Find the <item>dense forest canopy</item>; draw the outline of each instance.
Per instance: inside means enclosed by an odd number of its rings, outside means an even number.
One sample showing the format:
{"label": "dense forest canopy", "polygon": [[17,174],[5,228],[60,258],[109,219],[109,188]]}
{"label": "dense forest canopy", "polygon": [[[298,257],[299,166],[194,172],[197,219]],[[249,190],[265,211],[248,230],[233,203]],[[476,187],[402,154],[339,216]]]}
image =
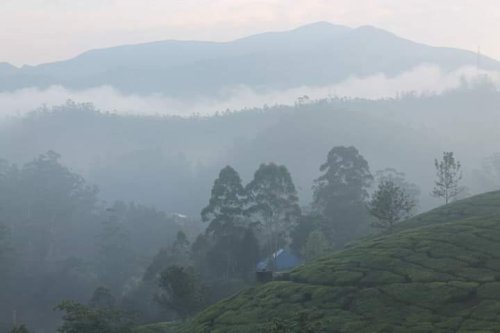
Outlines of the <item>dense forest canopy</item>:
{"label": "dense forest canopy", "polygon": [[[403,219],[443,203],[500,187],[500,176],[496,106],[500,100],[500,93],[488,85],[469,85],[440,95],[405,95],[395,99],[374,100],[332,98],[315,101],[302,99],[293,106],[280,105],[226,112],[210,116],[175,117],[124,115],[98,110],[90,104],[68,103],[54,108],[41,108],[27,115],[5,118],[0,121],[0,260],[6,269],[1,271],[0,328],[10,329],[14,321],[42,333],[61,327],[62,332],[71,332],[76,327],[98,327],[99,332],[126,332],[138,325],[189,318],[211,304],[245,287],[255,285],[255,269],[279,270],[281,254],[298,263],[308,262],[371,234],[391,233]],[[480,104],[481,115],[471,113]]]}
{"label": "dense forest canopy", "polygon": [[[421,168],[420,163],[432,164],[434,157],[440,155],[442,151],[454,151],[464,164],[464,182],[472,194],[496,188],[498,182],[497,149],[498,133],[496,126],[499,116],[497,110],[500,94],[488,85],[470,85],[441,95],[417,96],[409,94],[400,98],[374,101],[358,99],[331,99],[301,103],[294,106],[277,106],[223,113],[217,115],[187,117],[123,116],[94,109],[92,105],[71,103],[50,109],[43,109],[23,117],[16,117],[1,121],[0,148],[3,157],[14,162],[22,163],[51,149],[61,154],[65,164],[82,174],[91,182],[99,185],[102,197],[107,200],[137,201],[155,206],[168,212],[197,216],[209,194],[212,178],[227,164],[234,166],[245,180],[249,180],[260,162],[274,162],[287,166],[294,177],[301,203],[308,202],[312,195],[311,183],[319,174],[318,166],[322,162],[324,153],[336,145],[354,145],[369,161],[374,172],[390,167],[397,169],[420,187],[422,195],[420,209],[432,207],[439,203],[426,194],[432,191],[434,171],[433,167]],[[482,113],[470,112],[480,107]]]}
{"label": "dense forest canopy", "polygon": [[500,31],[499,0],[398,1],[394,0],[217,0],[130,0],[112,1],[0,0],[0,297],[0,333],[441,333],[500,332],[500,45],[494,32]]}

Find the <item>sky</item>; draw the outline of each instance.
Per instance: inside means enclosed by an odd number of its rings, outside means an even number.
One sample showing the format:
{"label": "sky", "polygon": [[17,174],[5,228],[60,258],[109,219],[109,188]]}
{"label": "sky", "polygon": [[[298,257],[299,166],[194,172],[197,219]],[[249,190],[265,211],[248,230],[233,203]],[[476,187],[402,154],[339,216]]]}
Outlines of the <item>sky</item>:
{"label": "sky", "polygon": [[258,1],[242,0],[0,0],[0,62],[8,62],[17,66],[25,64],[33,65],[70,58],[90,49],[168,39],[227,41],[261,32],[286,30],[317,21],[323,21],[355,27],[365,25],[373,25],[390,31],[408,39],[432,45],[455,47],[476,51],[480,45],[482,53],[500,60],[500,11],[499,0],[262,0]]}

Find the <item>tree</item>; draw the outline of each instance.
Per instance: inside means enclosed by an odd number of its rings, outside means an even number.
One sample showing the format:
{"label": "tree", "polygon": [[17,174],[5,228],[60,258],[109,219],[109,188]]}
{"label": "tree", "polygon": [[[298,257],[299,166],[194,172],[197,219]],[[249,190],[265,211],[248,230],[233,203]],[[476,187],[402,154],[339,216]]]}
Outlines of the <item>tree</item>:
{"label": "tree", "polygon": [[29,333],[29,330],[24,326],[26,325],[21,325],[13,327],[9,333]]}
{"label": "tree", "polygon": [[16,233],[22,233],[30,237],[25,241],[28,245],[23,247],[25,252],[31,252],[30,254],[40,265],[44,265],[44,260],[70,252],[78,239],[68,239],[65,233],[68,229],[80,227],[78,222],[88,221],[96,210],[97,198],[97,188],[88,184],[84,178],[65,167],[60,162],[60,155],[51,150],[24,165],[19,172],[19,179],[18,188],[19,200],[18,205],[22,205],[23,214],[22,219],[23,224],[16,225]]}
{"label": "tree", "polygon": [[373,226],[392,232],[394,225],[404,219],[409,217],[412,209],[414,208],[415,204],[411,197],[391,180],[382,180],[379,184],[369,204],[369,210],[371,215],[375,217],[377,221]]}
{"label": "tree", "polygon": [[133,323],[130,316],[115,308],[107,307],[93,307],[72,301],[64,301],[57,306],[56,309],[64,312],[62,325],[58,329],[58,333],[132,333]]}
{"label": "tree", "polygon": [[127,282],[130,277],[137,273],[138,268],[137,257],[134,248],[130,246],[130,233],[124,222],[127,211],[127,204],[120,202],[116,202],[112,207],[107,210],[108,215],[102,223],[102,231],[98,243],[98,247],[99,253],[97,265],[97,271],[100,283],[107,287],[111,288],[114,293],[119,292]]}
{"label": "tree", "polygon": [[328,240],[324,234],[321,230],[313,230],[309,235],[303,248],[301,252],[303,257],[308,261],[324,255],[329,251],[331,247]]}
{"label": "tree", "polygon": [[375,177],[377,186],[384,181],[391,181],[405,193],[414,204],[414,207],[410,213],[413,215],[417,213],[419,201],[419,199],[421,192],[419,188],[416,184],[409,182],[406,178],[405,174],[393,168],[385,168],[387,169],[380,170],[375,173]]}
{"label": "tree", "polygon": [[241,178],[235,170],[228,165],[220,171],[219,176],[215,181],[211,191],[211,195],[208,206],[203,209],[201,213],[202,220],[209,223],[209,230],[215,234],[222,233],[224,228],[227,224],[235,224],[241,221],[244,213],[244,201],[245,191],[241,182]]}
{"label": "tree", "polygon": [[291,231],[298,221],[301,215],[301,210],[298,203],[298,195],[291,176],[286,167],[271,163],[269,164],[262,164],[255,173],[252,181],[247,185],[246,189],[248,197],[248,212],[262,227],[266,241],[265,251],[270,254],[276,253],[282,247],[288,244]]}
{"label": "tree", "polygon": [[255,276],[255,271],[256,265],[259,259],[259,243],[252,228],[246,228],[243,233],[240,237],[239,245],[236,254],[238,259],[237,266],[237,272],[240,278],[247,280],[254,280]]}
{"label": "tree", "polygon": [[443,155],[442,160],[435,159],[435,166],[437,174],[437,179],[435,182],[435,186],[432,193],[434,197],[443,198],[446,204],[455,199],[464,191],[464,187],[460,186],[460,182],[462,178],[461,163],[455,159],[453,152],[444,152]]}
{"label": "tree", "polygon": [[151,262],[143,275],[143,282],[149,282],[156,281],[162,271],[163,271],[168,267],[173,265],[184,266],[189,265],[191,261],[191,252],[189,240],[183,231],[178,231],[175,242],[169,247],[160,249]]}
{"label": "tree", "polygon": [[160,275],[159,284],[161,291],[157,298],[158,302],[168,309],[172,309],[183,319],[195,313],[201,309],[206,302],[206,290],[192,268],[191,267],[187,268],[179,266],[173,265],[164,270]]}
{"label": "tree", "polygon": [[368,163],[355,147],[350,147],[338,146],[331,149],[327,157],[327,161],[321,165],[320,170],[324,174],[315,180],[313,188],[313,208],[328,221],[329,225],[327,228],[329,238],[335,243],[341,246],[355,237],[360,233],[360,228],[367,219],[367,214],[364,204],[368,196],[368,189],[373,178],[370,172]]}
{"label": "tree", "polygon": [[[248,232],[252,232],[253,226],[246,215],[245,208],[246,194],[240,178],[237,172],[232,168],[228,166],[220,171],[219,176],[215,181],[211,192],[211,196],[208,206],[203,209],[201,213],[202,220],[209,223],[205,237],[208,247],[204,252],[193,251],[193,253],[202,255],[208,263],[208,271],[211,271],[213,275],[218,277],[222,276],[226,280],[237,276],[242,277],[246,277],[248,272],[248,263],[245,259],[252,258],[259,253],[251,243],[247,249],[242,248],[245,242],[252,242]],[[242,258],[241,254],[246,254]],[[245,251],[253,251],[250,253]]]}
{"label": "tree", "polygon": [[[290,247],[292,251],[297,254],[301,254],[306,244],[311,233],[319,229],[324,235],[325,223],[324,218],[318,214],[314,215],[310,214],[306,214],[301,216],[298,222],[291,232],[291,242]],[[331,243],[328,241],[329,245]]]}

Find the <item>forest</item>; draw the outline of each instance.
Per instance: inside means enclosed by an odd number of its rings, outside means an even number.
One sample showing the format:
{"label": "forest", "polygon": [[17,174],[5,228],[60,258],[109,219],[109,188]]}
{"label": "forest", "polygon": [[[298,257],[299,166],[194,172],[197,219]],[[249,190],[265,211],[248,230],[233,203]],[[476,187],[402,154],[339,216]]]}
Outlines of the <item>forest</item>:
{"label": "forest", "polygon": [[0,333],[500,333],[500,45],[496,32],[500,31],[499,0],[261,0],[119,0],[0,0]]}
{"label": "forest", "polygon": [[[2,120],[2,159],[0,166],[1,260],[1,327],[3,331],[22,332],[127,332],[157,322],[183,322],[218,301],[248,287],[259,285],[266,271],[282,271],[280,256],[284,253],[294,260],[285,270],[348,247],[371,235],[392,234],[401,222],[429,208],[467,197],[475,193],[498,188],[500,172],[499,154],[485,147],[471,151],[451,140],[438,141],[432,129],[417,128],[394,119],[368,115],[368,110],[427,108],[437,110],[459,99],[482,99],[484,105],[493,105],[500,97],[496,92],[481,87],[456,91],[440,96],[405,96],[398,99],[374,101],[334,99],[296,103],[294,107],[278,106],[224,113],[213,116],[188,118],[139,116],[120,116],[99,111],[90,105],[70,102],[52,109],[43,108],[28,115]],[[471,157],[482,153],[482,165],[471,166]],[[438,142],[448,142],[450,150],[439,150]],[[226,147],[227,151],[211,156],[215,147]],[[185,140],[173,140],[181,131]],[[154,141],[157,146],[146,150],[145,146]],[[434,155],[428,153],[434,141]],[[398,141],[388,140],[396,134]]]}

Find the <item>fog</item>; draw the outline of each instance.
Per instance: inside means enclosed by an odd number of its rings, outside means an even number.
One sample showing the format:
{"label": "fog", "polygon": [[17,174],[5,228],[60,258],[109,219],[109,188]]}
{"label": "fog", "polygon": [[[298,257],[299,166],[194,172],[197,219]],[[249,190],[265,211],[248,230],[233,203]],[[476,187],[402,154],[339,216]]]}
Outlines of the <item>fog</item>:
{"label": "fog", "polygon": [[[0,42],[17,64],[54,55],[50,63],[19,67],[0,62],[0,333],[303,333],[442,332],[497,331],[500,326],[500,274],[500,62],[479,52],[411,41],[375,26],[345,26],[323,21],[295,27],[333,8],[346,22],[380,21],[385,28],[399,21],[397,31],[423,30],[434,42],[453,35],[455,45],[470,45],[471,36],[450,25],[439,29],[443,13],[466,18],[488,12],[483,24],[477,19],[469,24],[490,37],[498,21],[491,0],[481,1],[492,6],[490,11],[471,1],[404,3],[394,0],[360,1],[294,1],[294,5],[277,0],[250,5],[249,1],[190,1],[168,6],[169,1],[71,2],[31,0],[20,5],[12,0],[0,5],[0,16],[13,23],[22,13],[33,20],[17,29],[0,31]],[[179,37],[212,26],[214,36],[207,30],[200,33],[211,41],[165,39],[138,45],[158,34],[160,17],[174,25]],[[293,29],[244,37],[237,32],[292,25]],[[55,61],[70,51],[86,50],[74,58]],[[429,18],[427,22],[401,22],[412,15]],[[20,36],[42,22],[39,35]],[[53,28],[68,27],[45,38],[40,37]],[[38,56],[36,51],[52,46],[51,52]],[[119,46],[97,49],[121,41]],[[121,28],[106,36],[112,26]],[[93,35],[84,41],[76,36]]]}
{"label": "fog", "polygon": [[297,102],[299,98],[306,96],[311,100],[321,99],[331,97],[342,97],[372,99],[394,98],[398,96],[410,93],[417,94],[437,94],[460,87],[465,82],[472,82],[479,79],[486,79],[496,86],[500,86],[500,72],[483,70],[472,67],[465,67],[449,72],[443,71],[440,67],[433,65],[422,65],[396,76],[390,77],[383,73],[366,77],[358,77],[354,76],[338,84],[321,87],[304,86],[286,90],[278,90],[259,92],[249,87],[242,86],[228,87],[219,92],[216,99],[203,97],[184,99],[169,97],[164,94],[125,94],[110,86],[81,90],[73,90],[59,86],[52,86],[46,89],[34,88],[27,88],[9,92],[0,92],[0,116],[21,115],[28,113],[44,105],[50,107],[64,104],[68,99],[82,103],[89,102],[95,105],[98,109],[118,114],[155,115],[169,115],[190,116],[195,114],[202,115],[210,115],[228,110],[238,110],[242,108],[253,108],[265,105],[292,105]]}

